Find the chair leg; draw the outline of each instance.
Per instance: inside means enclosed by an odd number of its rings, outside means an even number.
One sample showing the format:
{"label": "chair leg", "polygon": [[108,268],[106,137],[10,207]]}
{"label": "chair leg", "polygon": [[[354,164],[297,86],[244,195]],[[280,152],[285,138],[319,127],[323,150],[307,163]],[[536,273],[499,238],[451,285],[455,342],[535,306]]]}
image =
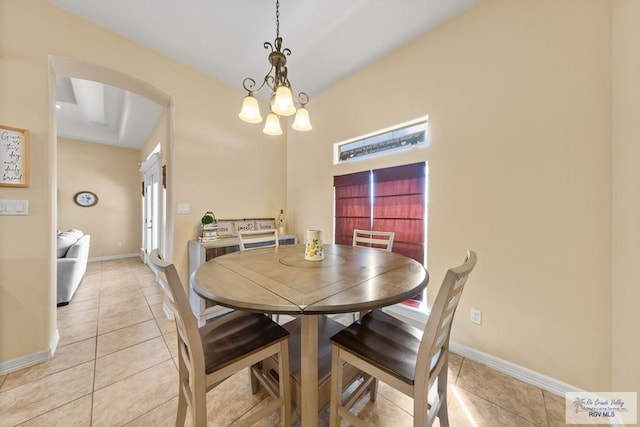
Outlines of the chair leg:
{"label": "chair leg", "polygon": [[252,369],[250,367],[249,372],[248,371],[251,387],[251,391],[254,395],[258,393],[260,387],[260,383],[253,373]]}
{"label": "chair leg", "polygon": [[205,378],[193,377],[190,382],[188,377],[184,386],[187,390],[190,389],[191,393],[191,407],[193,427],[206,427],[207,423],[206,391]]}
{"label": "chair leg", "polygon": [[378,385],[378,381],[380,381],[376,378],[374,378],[369,386],[370,397],[370,401],[375,402],[377,397]]}
{"label": "chair leg", "polygon": [[448,427],[449,425],[447,404],[448,402],[447,398],[448,376],[448,359],[438,376],[437,385],[437,389],[439,397],[440,402],[440,406],[438,412],[438,416],[440,423],[440,427]]}
{"label": "chair leg", "polygon": [[292,425],[291,404],[291,379],[289,374],[289,355],[288,340],[283,340],[280,346],[280,350],[278,360],[280,376],[279,381],[279,391],[282,402],[281,416],[282,426],[289,427]]}
{"label": "chair leg", "polygon": [[336,346],[332,344],[332,360],[331,383],[330,419],[330,427],[336,427],[340,426],[339,406],[341,405],[342,395],[342,378],[343,372],[342,362],[339,355],[340,349]]}
{"label": "chair leg", "polygon": [[179,356],[179,383],[178,381],[179,389],[179,395],[177,412],[175,426],[180,427],[184,426],[186,421],[187,401],[185,394],[185,387],[189,387],[188,380],[188,372],[186,368],[184,360]]}
{"label": "chair leg", "polygon": [[186,418],[187,407],[187,403],[185,395],[182,389],[182,384],[180,384],[180,388],[179,395],[177,412],[175,426],[177,427],[181,427],[185,426]]}
{"label": "chair leg", "polygon": [[199,393],[195,391],[192,397],[192,418],[194,427],[206,427],[207,423],[206,393],[207,392],[203,392]]}
{"label": "chair leg", "polygon": [[413,402],[413,427],[427,427],[428,411],[429,406],[427,397],[428,393],[417,393],[417,391],[414,391]]}

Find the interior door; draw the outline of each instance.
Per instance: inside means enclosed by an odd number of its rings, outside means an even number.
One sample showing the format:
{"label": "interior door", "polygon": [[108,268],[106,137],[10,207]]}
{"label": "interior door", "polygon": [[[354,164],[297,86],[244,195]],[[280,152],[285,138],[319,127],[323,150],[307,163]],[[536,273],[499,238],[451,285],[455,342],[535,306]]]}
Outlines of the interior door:
{"label": "interior door", "polygon": [[140,170],[143,175],[143,185],[144,191],[143,195],[142,242],[141,255],[146,263],[148,263],[148,255],[152,250],[160,247],[161,241],[162,219],[162,202],[163,193],[160,182],[161,176],[161,157],[159,153],[154,153],[144,162]]}

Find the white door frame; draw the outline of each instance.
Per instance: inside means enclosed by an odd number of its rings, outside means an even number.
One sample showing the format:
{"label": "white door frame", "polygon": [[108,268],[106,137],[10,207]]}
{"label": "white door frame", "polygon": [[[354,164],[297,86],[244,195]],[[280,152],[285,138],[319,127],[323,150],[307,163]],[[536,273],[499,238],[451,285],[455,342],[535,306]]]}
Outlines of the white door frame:
{"label": "white door frame", "polygon": [[161,154],[156,152],[151,154],[142,164],[139,170],[143,176],[143,202],[142,210],[143,214],[142,218],[141,257],[145,263],[149,264],[148,255],[153,249],[162,248],[164,221],[163,214],[164,208],[162,180],[162,158]]}

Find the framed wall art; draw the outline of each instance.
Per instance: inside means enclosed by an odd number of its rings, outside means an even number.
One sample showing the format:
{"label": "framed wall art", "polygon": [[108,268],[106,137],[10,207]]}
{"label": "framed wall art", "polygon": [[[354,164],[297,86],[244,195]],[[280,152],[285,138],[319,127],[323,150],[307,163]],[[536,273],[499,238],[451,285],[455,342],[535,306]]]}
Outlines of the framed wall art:
{"label": "framed wall art", "polygon": [[0,125],[0,186],[15,187],[29,187],[29,130]]}

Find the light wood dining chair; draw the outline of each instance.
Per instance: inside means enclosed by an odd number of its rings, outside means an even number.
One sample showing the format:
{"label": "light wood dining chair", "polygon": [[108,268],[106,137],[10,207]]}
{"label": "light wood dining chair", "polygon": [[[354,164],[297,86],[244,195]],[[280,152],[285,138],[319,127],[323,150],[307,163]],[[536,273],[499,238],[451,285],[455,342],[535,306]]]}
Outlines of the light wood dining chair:
{"label": "light wood dining chair", "polygon": [[174,265],[164,261],[159,254],[157,249],[150,254],[151,265],[159,275],[164,275],[169,288],[169,298],[174,314],[178,335],[179,387],[179,396],[176,420],[176,426],[184,426],[188,407],[191,413],[193,427],[205,427],[207,422],[206,393],[234,374],[246,368],[250,368],[250,373],[260,382],[271,396],[270,403],[233,423],[234,426],[249,426],[280,409],[282,426],[291,426],[291,394],[289,381],[276,381],[261,371],[258,367],[259,362],[273,355],[278,355],[278,367],[282,378],[289,378],[289,332],[263,314],[235,311],[215,319],[199,329],[189,307],[186,294]]}
{"label": "light wood dining chair", "polygon": [[[197,320],[199,327],[203,327],[208,320],[214,318],[233,310],[223,307],[201,297],[194,291],[193,283],[195,271],[189,281],[189,302],[193,313]],[[277,230],[269,230],[261,231],[243,231],[238,233],[238,240],[240,251],[270,247],[279,247],[279,242],[277,234]]]}
{"label": "light wood dining chair", "polygon": [[239,231],[238,234],[239,247],[241,251],[273,247],[278,248],[279,246],[279,238],[277,229],[267,229],[263,230]]}
{"label": "light wood dining chair", "polygon": [[[385,250],[391,253],[393,246],[395,232],[364,230],[354,228],[352,246],[360,246],[371,247]],[[360,313],[352,313],[353,321],[355,321],[359,318]]]}
{"label": "light wood dining chair", "polygon": [[[413,399],[413,426],[431,426],[437,416],[441,427],[448,427],[447,400],[447,378],[450,331],[456,309],[466,282],[477,261],[476,252],[469,251],[463,264],[447,271],[424,330],[417,329],[379,310],[374,310],[331,338],[332,354],[330,426],[339,426],[341,418],[358,427],[366,423],[348,410],[369,388],[371,400],[375,400],[376,386],[371,384],[378,379],[395,388]],[[342,376],[343,362],[349,363],[367,374],[366,379],[349,397],[342,401]],[[436,383],[437,392],[432,403],[428,403],[429,392]]]}
{"label": "light wood dining chair", "polygon": [[[237,235],[238,237],[240,252],[257,249],[268,248],[272,247],[277,249],[279,246],[279,238],[277,229],[267,229],[263,230],[253,230],[239,231]],[[270,316],[275,322],[280,323],[280,316],[276,314]]]}
{"label": "light wood dining chair", "polygon": [[395,233],[393,232],[364,230],[354,229],[352,245],[355,246],[364,246],[377,248],[387,250],[385,251],[391,252],[392,250]]}

